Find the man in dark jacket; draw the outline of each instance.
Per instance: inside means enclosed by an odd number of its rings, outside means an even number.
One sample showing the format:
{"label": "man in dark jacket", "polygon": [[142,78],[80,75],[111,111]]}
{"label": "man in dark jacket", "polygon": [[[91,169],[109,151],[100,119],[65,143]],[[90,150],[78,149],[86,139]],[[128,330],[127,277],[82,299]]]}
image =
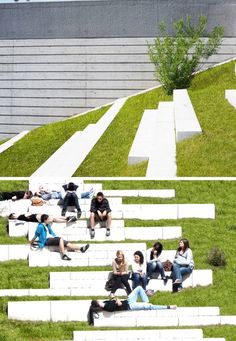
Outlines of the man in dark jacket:
{"label": "man in dark jacket", "polygon": [[102,192],[98,192],[95,198],[93,198],[91,202],[90,213],[90,232],[91,238],[94,238],[95,234],[95,225],[96,221],[106,221],[106,237],[110,236],[111,220],[111,211],[108,200],[105,198]]}

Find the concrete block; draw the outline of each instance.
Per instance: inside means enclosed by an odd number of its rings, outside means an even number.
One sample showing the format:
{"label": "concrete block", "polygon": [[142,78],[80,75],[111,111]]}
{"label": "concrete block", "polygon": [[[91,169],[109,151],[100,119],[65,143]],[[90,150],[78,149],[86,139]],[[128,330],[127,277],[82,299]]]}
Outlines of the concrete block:
{"label": "concrete block", "polygon": [[51,289],[29,289],[29,296],[37,296],[41,297],[46,296],[70,296],[70,289],[66,288],[58,289],[52,288],[54,289],[49,288]]}
{"label": "concrete block", "polygon": [[178,325],[178,317],[155,317],[151,319],[149,318],[151,317],[142,316],[144,317],[138,317],[136,326],[138,327],[145,326],[154,326],[163,327],[170,326],[177,327]]}
{"label": "concrete block", "polygon": [[50,313],[50,301],[26,301],[22,302],[8,302],[8,319],[27,321],[50,321],[51,318]]}
{"label": "concrete block", "polygon": [[231,105],[235,108],[236,108],[236,90],[230,89],[232,90],[225,90],[225,97]]}
{"label": "concrete block", "polygon": [[11,213],[21,214],[24,213],[28,211],[30,204],[31,206],[31,201],[28,199],[21,199],[19,200],[14,201],[10,200],[8,201],[9,205],[10,214]]}
{"label": "concrete block", "polygon": [[215,205],[213,204],[178,204],[178,217],[179,219],[186,218],[192,218],[215,219]]}
{"label": "concrete block", "polygon": [[17,260],[21,259],[26,260],[28,257],[30,249],[29,245],[9,245],[9,260]]}
{"label": "concrete block", "polygon": [[163,238],[163,240],[179,238],[182,236],[182,228],[179,226],[164,226],[162,230],[163,230],[162,240]]}
{"label": "concrete block", "polygon": [[212,325],[216,325],[220,324],[220,316],[180,316],[179,319],[179,326],[203,326]]}
{"label": "concrete block", "polygon": [[212,285],[213,283],[213,274],[212,270],[194,270],[192,273],[193,287],[198,286],[203,286]]}
{"label": "concrete block", "polygon": [[29,267],[38,267],[36,266],[42,267],[49,266],[49,251],[48,251],[45,249],[37,251],[30,251],[29,254]]}
{"label": "concrete block", "polygon": [[61,321],[65,322],[72,321],[87,321],[87,314],[91,301],[83,300],[78,301],[74,300],[68,301],[60,300],[62,301],[51,301],[51,321],[53,322],[57,322]]}
{"label": "concrete block", "polygon": [[13,145],[27,134],[28,134],[29,131],[27,130],[25,130],[13,137],[11,139],[0,145],[0,154],[4,151],[8,149],[13,146]]}
{"label": "concrete block", "polygon": [[29,294],[29,289],[3,289],[1,290],[0,291],[0,297],[8,297],[6,296],[10,297],[15,296],[15,297],[28,296]]}
{"label": "concrete block", "polygon": [[229,316],[220,316],[220,324],[223,325],[236,325],[236,315],[233,315]]}
{"label": "concrete block", "polygon": [[8,245],[0,245],[0,261],[8,261],[9,259],[9,249]]}
{"label": "concrete block", "polygon": [[9,236],[12,237],[26,236],[28,235],[29,223],[21,221],[13,220],[9,220]]}
{"label": "concrete block", "polygon": [[129,219],[133,218],[145,220],[157,219],[155,220],[164,219],[177,219],[177,213],[178,211],[177,204],[152,204],[154,205],[146,204],[140,205],[130,204],[128,205],[124,204],[123,207],[123,215],[124,219]]}

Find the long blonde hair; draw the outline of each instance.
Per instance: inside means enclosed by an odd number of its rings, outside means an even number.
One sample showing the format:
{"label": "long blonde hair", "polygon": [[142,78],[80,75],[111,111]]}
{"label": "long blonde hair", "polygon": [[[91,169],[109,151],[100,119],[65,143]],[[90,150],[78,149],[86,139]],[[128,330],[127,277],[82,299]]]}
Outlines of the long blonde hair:
{"label": "long blonde hair", "polygon": [[[117,250],[116,254],[116,260],[115,258],[116,263],[120,265],[121,266],[125,264],[125,256],[123,251],[119,250]],[[117,259],[118,256],[122,256],[123,259],[121,261]]]}

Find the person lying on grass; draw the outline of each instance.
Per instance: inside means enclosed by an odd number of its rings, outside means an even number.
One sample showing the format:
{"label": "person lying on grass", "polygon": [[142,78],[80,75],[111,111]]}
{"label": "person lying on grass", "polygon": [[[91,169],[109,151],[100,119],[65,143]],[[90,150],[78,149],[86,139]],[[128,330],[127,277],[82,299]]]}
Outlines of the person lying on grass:
{"label": "person lying on grass", "polygon": [[[33,222],[40,223],[41,221],[42,214],[33,214],[29,212],[28,212],[24,214],[19,214],[11,213],[8,217],[9,220],[16,220],[28,222]],[[75,216],[71,216],[65,217],[59,216],[57,217],[49,216],[49,224],[52,224],[53,222],[60,223],[68,223],[72,222],[77,221],[77,218]]]}
{"label": "person lying on grass", "polygon": [[[98,312],[105,311],[113,312],[115,311],[138,310],[152,310],[171,309],[175,309],[178,307],[175,305],[154,305],[149,302],[148,294],[151,297],[154,293],[153,289],[146,292],[141,286],[137,286],[128,296],[128,298],[124,300],[120,300],[119,298],[114,298],[110,300],[103,301],[99,300],[92,300],[91,303],[88,314],[88,320],[89,324],[94,324],[94,316],[96,313],[98,318]],[[141,298],[141,302],[137,302],[139,297]]]}
{"label": "person lying on grass", "polygon": [[77,244],[73,244],[67,241],[63,240],[63,238],[59,237],[57,237],[51,227],[49,217],[46,213],[41,216],[41,223],[39,223],[35,232],[34,238],[30,241],[30,245],[34,245],[36,239],[38,239],[37,242],[39,249],[43,249],[46,246],[58,246],[61,254],[62,260],[72,260],[65,253],[65,248],[66,248],[71,251],[81,251],[83,254],[89,248],[89,244],[86,245],[82,247]]}

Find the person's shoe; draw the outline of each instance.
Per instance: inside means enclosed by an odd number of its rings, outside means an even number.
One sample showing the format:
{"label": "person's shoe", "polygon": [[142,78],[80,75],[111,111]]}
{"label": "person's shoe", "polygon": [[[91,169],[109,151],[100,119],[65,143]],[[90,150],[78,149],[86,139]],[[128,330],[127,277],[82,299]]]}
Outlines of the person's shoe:
{"label": "person's shoe", "polygon": [[67,222],[69,223],[77,221],[77,218],[74,216],[70,216],[66,218]]}
{"label": "person's shoe", "polygon": [[162,280],[163,278],[164,285],[166,285],[168,281],[168,277],[163,277]]}
{"label": "person's shoe", "polygon": [[77,213],[77,219],[79,219],[80,218],[82,214],[81,210],[78,210]]}
{"label": "person's shoe", "polygon": [[175,284],[181,284],[183,282],[179,279],[177,279],[172,283]]}
{"label": "person's shoe", "polygon": [[110,229],[108,227],[106,230],[106,237],[109,237],[110,235]]}
{"label": "person's shoe", "polygon": [[86,246],[81,247],[80,251],[83,253],[86,252],[90,245],[88,244],[84,245]]}
{"label": "person's shoe", "polygon": [[154,295],[155,293],[153,289],[150,289],[146,290],[146,295],[149,296],[149,297]]}
{"label": "person's shoe", "polygon": [[62,256],[62,260],[65,260],[70,261],[72,259],[65,254]]}
{"label": "person's shoe", "polygon": [[111,298],[115,298],[116,297],[114,293],[110,293],[109,296]]}
{"label": "person's shoe", "polygon": [[178,287],[177,292],[180,292],[184,289],[182,287]]}
{"label": "person's shoe", "polygon": [[95,236],[95,230],[93,229],[90,230],[90,236],[92,240]]}
{"label": "person's shoe", "polygon": [[62,209],[61,216],[65,216],[66,212],[66,209]]}

